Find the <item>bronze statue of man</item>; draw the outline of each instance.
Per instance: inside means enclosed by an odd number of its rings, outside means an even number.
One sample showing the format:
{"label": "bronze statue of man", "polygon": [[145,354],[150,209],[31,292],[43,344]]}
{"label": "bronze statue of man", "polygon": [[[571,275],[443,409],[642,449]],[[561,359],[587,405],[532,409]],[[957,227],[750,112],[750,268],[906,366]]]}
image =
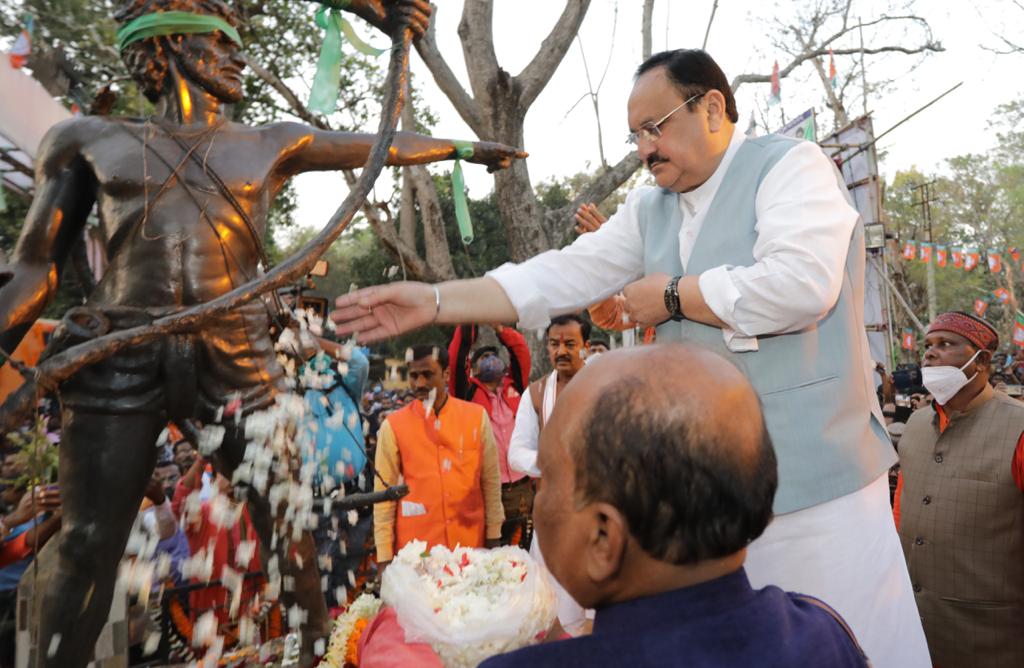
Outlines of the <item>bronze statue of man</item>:
{"label": "bronze statue of man", "polygon": [[[97,203],[109,264],[83,311],[95,334],[135,326],[222,295],[258,276],[267,212],[280,188],[291,176],[308,171],[359,168],[366,160],[374,135],[324,131],[292,122],[250,127],[229,121],[228,107],[243,97],[236,13],[225,0],[125,0],[115,15],[123,30],[160,11],[182,20],[170,30],[128,33],[121,41],[122,58],[157,111],[148,119],[86,117],[67,120],[48,132],[37,157],[35,198],[9,266],[0,271],[0,345],[11,351],[54,294],[62,268],[93,206]],[[85,666],[110,607],[117,568],[155,462],[157,437],[168,420],[214,421],[223,405],[240,397],[244,415],[268,407],[285,384],[269,333],[271,306],[257,299],[200,331],[174,335],[120,353],[84,369],[61,387],[64,419],[60,457],[63,527],[56,553],[56,576],[46,582],[38,646],[48,667]],[[302,639],[304,663],[310,662],[314,641],[329,632],[311,536],[307,533],[291,547],[298,559],[279,554],[282,574],[295,580],[284,601],[307,610]],[[430,18],[427,0],[353,0],[349,8],[384,29],[403,14],[416,34],[421,34]],[[388,158],[392,165],[420,164],[457,157],[454,142],[398,132]],[[228,431],[213,461],[229,477],[244,455],[244,435],[226,419]],[[274,526],[267,499],[251,488],[245,497],[267,555]],[[497,170],[523,154],[502,144],[476,143],[471,160]]]}

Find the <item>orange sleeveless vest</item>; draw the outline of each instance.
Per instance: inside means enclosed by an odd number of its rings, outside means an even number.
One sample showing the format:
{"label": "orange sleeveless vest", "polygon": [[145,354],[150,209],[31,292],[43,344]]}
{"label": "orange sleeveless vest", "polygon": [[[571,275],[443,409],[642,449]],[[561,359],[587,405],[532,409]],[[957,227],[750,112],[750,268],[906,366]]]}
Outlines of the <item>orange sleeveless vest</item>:
{"label": "orange sleeveless vest", "polygon": [[427,417],[422,403],[416,400],[388,417],[397,442],[403,478],[410,490],[408,495],[398,501],[395,526],[396,538],[395,553],[411,540],[425,540],[429,547],[440,544],[452,549],[459,545],[476,548],[485,545],[485,510],[481,482],[483,448],[480,431],[484,409],[476,404],[459,400],[449,396],[439,415]]}

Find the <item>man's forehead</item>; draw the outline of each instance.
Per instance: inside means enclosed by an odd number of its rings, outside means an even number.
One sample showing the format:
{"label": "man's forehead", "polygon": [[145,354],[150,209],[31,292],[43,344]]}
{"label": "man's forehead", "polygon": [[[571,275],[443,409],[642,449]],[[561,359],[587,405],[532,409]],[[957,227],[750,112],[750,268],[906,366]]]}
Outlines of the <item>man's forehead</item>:
{"label": "man's forehead", "polygon": [[679,92],[677,87],[667,76],[664,67],[657,67],[640,76],[635,82],[627,103],[628,120],[631,127],[636,127],[644,123],[656,121],[668,110],[678,104]]}
{"label": "man's forehead", "polygon": [[432,371],[439,367],[439,363],[435,357],[431,356],[427,356],[420,359],[416,359],[409,362],[408,367],[410,372],[419,372]]}
{"label": "man's forehead", "polygon": [[944,342],[949,342],[962,345],[973,345],[967,338],[959,334],[946,330],[933,330],[926,332],[925,341]]}
{"label": "man's forehead", "polygon": [[582,340],[582,326],[576,322],[554,325],[550,328],[547,339],[551,340],[567,340],[571,339]]}

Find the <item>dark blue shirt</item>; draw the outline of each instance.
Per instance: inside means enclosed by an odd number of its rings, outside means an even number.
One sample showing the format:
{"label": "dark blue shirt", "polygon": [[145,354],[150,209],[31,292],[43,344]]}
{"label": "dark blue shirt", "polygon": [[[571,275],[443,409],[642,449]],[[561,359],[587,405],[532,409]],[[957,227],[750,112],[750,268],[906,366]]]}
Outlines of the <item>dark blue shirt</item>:
{"label": "dark blue shirt", "polygon": [[702,584],[604,607],[597,611],[592,635],[537,645],[489,659],[480,668],[502,668],[511,666],[550,667],[579,666],[627,666],[631,668],[677,666],[692,668],[746,667],[771,668],[818,666],[833,668],[864,668],[866,662],[846,631],[830,613],[811,602],[771,586],[758,590],[752,589],[744,569]]}

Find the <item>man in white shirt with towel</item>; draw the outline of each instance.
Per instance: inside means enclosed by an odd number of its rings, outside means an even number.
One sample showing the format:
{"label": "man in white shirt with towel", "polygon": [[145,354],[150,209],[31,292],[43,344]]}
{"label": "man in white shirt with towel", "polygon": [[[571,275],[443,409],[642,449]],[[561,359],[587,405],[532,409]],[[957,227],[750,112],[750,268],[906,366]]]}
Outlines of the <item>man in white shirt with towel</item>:
{"label": "man in white shirt with towel", "polygon": [[[510,439],[508,460],[510,468],[536,479],[541,475],[537,465],[539,436],[553,409],[558,395],[584,366],[589,348],[590,323],[574,313],[553,317],[545,331],[545,344],[553,369],[551,373],[530,384],[520,401],[513,432]],[[565,631],[575,637],[586,631],[587,613],[557,581],[552,580],[557,597],[559,622]],[[536,535],[534,535],[530,547],[530,554],[543,563]]]}
{"label": "man in white shirt with towel", "polygon": [[887,470],[896,460],[875,395],[863,318],[864,258],[863,225],[833,164],[816,144],[778,136],[747,138],[735,126],[739,116],[726,76],[709,55],[700,50],[677,50],[656,54],[640,65],[628,104],[629,137],[659,186],[636,188],[606,224],[561,250],[549,251],[519,265],[506,265],[479,279],[440,284],[398,283],[359,291],[339,298],[333,315],[340,335],[359,331],[363,340],[381,339],[433,323],[518,321],[526,329],[542,328],[552,315],[574,311],[622,291],[630,319],[642,325],[658,325],[658,342],[678,340],[705,346],[730,359],[751,381],[763,404],[766,423],[778,455],[779,481],[772,524],[748,549],[747,572],[754,587],[773,586],[822,598],[847,620],[876,668],[930,666],[927,648],[888,502]]}

